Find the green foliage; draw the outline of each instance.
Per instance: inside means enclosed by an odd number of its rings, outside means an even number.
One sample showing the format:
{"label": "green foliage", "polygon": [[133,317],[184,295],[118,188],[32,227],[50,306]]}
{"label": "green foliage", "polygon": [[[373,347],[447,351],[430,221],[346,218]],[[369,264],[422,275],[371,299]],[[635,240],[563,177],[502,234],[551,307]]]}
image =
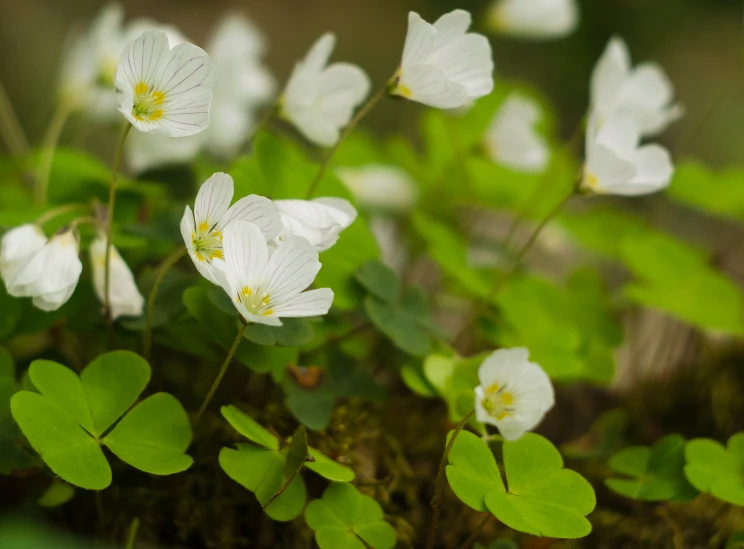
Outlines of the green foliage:
{"label": "green foliage", "polygon": [[[298,471],[308,454],[316,461],[306,463],[307,468],[330,480],[348,482],[354,479],[353,471],[335,462],[315,449],[308,447],[303,428],[298,428],[293,438],[296,442],[284,447],[281,446],[279,439],[233,405],[222,407],[221,411],[223,416],[236,430],[256,444],[238,443],[235,448],[222,448],[219,455],[220,466],[227,475],[253,493],[261,504],[268,516],[277,521],[288,521],[297,517],[305,506],[306,490],[303,478],[291,471]],[[283,486],[291,477],[292,479],[287,488],[267,506],[266,504]],[[297,432],[301,433],[298,439]],[[292,453],[290,461],[290,448]]]}
{"label": "green foliage", "polygon": [[185,412],[179,402],[171,395],[159,393],[149,397],[130,410],[150,379],[150,367],[139,355],[126,351],[114,351],[101,355],[85,368],[79,377],[71,370],[55,362],[39,360],[31,364],[29,371],[31,380],[39,392],[19,391],[10,400],[12,414],[25,436],[51,470],[67,482],[86,489],[101,490],[111,483],[111,470],[99,445],[104,444],[123,461],[147,473],[165,475],[183,471],[191,465],[192,459],[183,453],[191,442],[191,428]]}
{"label": "green foliage", "polygon": [[479,385],[478,372],[480,366],[487,355],[486,353],[466,358],[441,354],[430,354],[423,362],[423,369],[424,381],[427,387],[431,387],[436,393],[444,399],[448,406],[450,420],[456,421],[463,417],[473,408],[474,398],[474,388]]}
{"label": "green foliage", "polygon": [[446,472],[449,483],[456,495],[469,506],[478,511],[490,511],[503,523],[513,529],[535,535],[558,538],[579,538],[590,534],[591,526],[585,516],[595,508],[596,500],[592,486],[578,473],[563,468],[563,461],[558,451],[547,439],[532,433],[527,433],[518,440],[503,442],[503,455],[507,489],[493,455],[485,442],[471,433],[462,431],[452,447]]}
{"label": "green foliage", "polygon": [[600,278],[596,273],[587,269],[576,271],[570,275],[563,288],[545,279],[530,275],[514,276],[505,283],[495,298],[504,321],[497,325],[497,332],[490,334],[494,342],[504,347],[525,346],[530,350],[531,359],[540,364],[554,380],[585,379],[600,383],[610,383],[614,374],[614,350],[620,344],[622,337],[621,328],[611,312]]}
{"label": "green foliage", "polygon": [[690,440],[687,444],[684,451],[687,463],[684,468],[684,473],[691,484],[700,491],[709,493],[721,500],[738,505],[744,506],[744,433],[737,433],[729,439],[726,447],[714,440],[702,438]]}
{"label": "green foliage", "polygon": [[659,501],[663,500],[686,501],[698,496],[698,492],[687,480],[684,473],[685,459],[685,441],[682,436],[675,434],[664,436],[651,447],[636,446],[623,449],[612,457],[608,463],[615,472],[632,478],[609,478],[604,483],[614,491],[631,498],[646,501]]}
{"label": "green foliage", "polygon": [[317,431],[325,429],[329,424],[335,401],[335,393],[330,387],[323,385],[309,389],[301,387],[287,376],[282,383],[282,387],[285,393],[285,404],[296,419],[309,428]]}
{"label": "green foliage", "polygon": [[0,474],[7,475],[14,470],[23,468],[32,464],[33,460],[22,449],[20,444],[21,434],[11,414],[10,402],[11,398],[16,391],[15,364],[12,355],[4,348],[0,346]]}
{"label": "green foliage", "polygon": [[372,323],[400,349],[409,354],[422,357],[431,351],[431,332],[436,330],[433,325],[428,304],[423,293],[418,287],[410,286],[401,290],[401,285],[393,270],[379,262],[371,262],[362,266],[356,275],[358,282],[369,292],[364,301],[364,308]]}
{"label": "green foliage", "polygon": [[300,425],[295,431],[292,437],[287,448],[285,471],[285,478],[289,478],[298,473],[301,468],[308,459],[309,453],[307,439],[307,434],[304,426]]}
{"label": "green foliage", "polygon": [[47,508],[57,507],[66,503],[74,497],[75,491],[71,485],[55,480],[43,493],[38,500],[38,504],[43,507],[49,507]]}
{"label": "green foliage", "polygon": [[668,196],[681,203],[717,216],[744,221],[744,170],[737,168],[730,168],[723,171],[717,172],[697,161],[687,161],[676,166],[674,177],[667,191]]}
{"label": "green foliage", "polygon": [[344,483],[334,483],[326,489],[321,499],[312,501],[307,507],[305,514],[306,522],[315,532],[315,539],[321,549],[364,549],[369,546],[375,549],[392,549],[396,540],[395,530],[384,520],[381,506],[372,498],[362,494],[352,485]]}

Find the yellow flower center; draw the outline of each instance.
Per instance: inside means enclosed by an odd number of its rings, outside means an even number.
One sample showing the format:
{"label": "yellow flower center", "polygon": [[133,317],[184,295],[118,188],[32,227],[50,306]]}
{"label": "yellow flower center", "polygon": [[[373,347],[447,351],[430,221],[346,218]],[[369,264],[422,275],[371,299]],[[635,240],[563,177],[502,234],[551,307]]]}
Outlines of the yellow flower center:
{"label": "yellow flower center", "polygon": [[134,96],[132,112],[132,116],[136,119],[142,121],[155,121],[163,117],[163,111],[161,106],[165,99],[165,93],[161,91],[156,90],[144,82],[139,82],[134,89]]}
{"label": "yellow flower center", "polygon": [[585,187],[590,189],[596,191],[599,184],[599,179],[594,175],[590,173],[586,173],[583,182]]}
{"label": "yellow flower center", "polygon": [[252,314],[259,316],[269,316],[273,314],[273,309],[269,308],[270,294],[266,293],[261,296],[253,289],[247,286],[243,286],[240,290],[236,298],[236,302],[242,303]]}
{"label": "yellow flower center", "polygon": [[514,394],[506,390],[504,385],[493,384],[485,390],[485,395],[481,403],[486,412],[498,420],[502,420],[513,415],[515,410],[511,407],[514,403]]}
{"label": "yellow flower center", "polygon": [[402,84],[399,84],[396,91],[398,94],[406,98],[410,98],[412,95],[410,88]]}
{"label": "yellow flower center", "polygon": [[222,243],[223,237],[221,231],[210,230],[210,222],[203,221],[199,223],[196,231],[192,231],[191,238],[194,249],[194,253],[198,260],[202,262],[219,258],[220,259],[224,258],[222,247]]}

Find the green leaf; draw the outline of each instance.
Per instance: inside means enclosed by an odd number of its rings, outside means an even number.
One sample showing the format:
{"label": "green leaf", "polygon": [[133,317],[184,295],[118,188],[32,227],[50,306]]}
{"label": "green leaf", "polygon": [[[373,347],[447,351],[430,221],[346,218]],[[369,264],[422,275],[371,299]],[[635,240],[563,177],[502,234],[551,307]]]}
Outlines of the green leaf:
{"label": "green leaf", "polygon": [[431,351],[431,341],[428,332],[430,328],[428,316],[428,310],[422,310],[422,301],[420,290],[408,287],[398,303],[387,303],[371,295],[366,296],[364,303],[365,311],[374,325],[393,342],[395,346],[407,353],[416,356],[424,356]]}
{"label": "green leaf", "polygon": [[[150,378],[150,365],[139,355],[129,351],[112,351],[99,356],[84,369],[80,377],[92,418],[94,427],[93,434],[99,436],[107,429],[132,406],[149,382]],[[32,377],[32,381],[38,386],[36,379]]]}
{"label": "green leaf", "polygon": [[80,487],[93,490],[102,490],[111,483],[111,470],[99,445],[70,415],[51,400],[42,395],[21,390],[11,398],[11,408],[13,416],[31,445],[53,472],[65,480]]}
{"label": "green leaf", "polygon": [[389,267],[379,261],[368,261],[358,269],[355,275],[360,284],[369,292],[386,303],[392,303],[396,301],[400,290],[400,286],[398,278],[395,272]]}
{"label": "green leaf", "polygon": [[15,381],[15,362],[12,355],[8,350],[3,347],[0,347],[0,379],[7,378]]}
{"label": "green leaf", "polygon": [[737,505],[744,506],[744,432],[735,434],[729,439],[726,447],[714,440],[701,438],[689,441],[685,448],[685,456],[687,463],[684,468],[684,473],[691,484],[700,491],[710,493],[720,500]]}
{"label": "green leaf", "polygon": [[285,403],[296,419],[312,430],[324,430],[329,424],[335,401],[335,396],[332,390],[323,385],[310,389],[305,389],[296,384],[293,380],[288,377],[282,382],[282,387],[286,396]]}
{"label": "green leaf", "polygon": [[375,549],[392,549],[396,540],[395,530],[384,520],[381,507],[374,499],[359,492],[354,486],[344,483],[333,483],[324,493],[322,498],[310,502],[305,512],[306,523],[315,531],[316,540],[321,549],[356,548],[363,549],[366,544]]}
{"label": "green leaf", "polygon": [[311,447],[309,449],[309,455],[313,457],[315,461],[310,461],[306,463],[306,467],[311,470],[329,480],[339,482],[351,482],[355,477],[354,471],[344,466],[333,460],[318,450]]}
{"label": "green leaf", "polygon": [[731,168],[717,172],[697,161],[686,161],[676,166],[673,180],[667,190],[667,194],[673,199],[688,206],[717,216],[744,221],[744,170],[737,168]]}
{"label": "green leaf", "polygon": [[300,425],[295,431],[291,439],[287,449],[284,475],[287,480],[297,474],[307,460],[309,455],[306,430],[304,425]]}
{"label": "green leaf", "polygon": [[98,434],[95,430],[90,410],[87,403],[84,388],[78,375],[68,368],[58,363],[46,360],[37,360],[32,363],[29,368],[30,379],[38,390],[51,401],[56,404],[91,434]]}
{"label": "green leaf", "polygon": [[16,330],[16,327],[22,315],[23,309],[23,305],[22,301],[9,295],[6,290],[4,284],[0,284],[0,310],[2,313],[0,316],[0,342],[13,335]]}
{"label": "green leaf", "polygon": [[75,490],[71,485],[58,481],[54,481],[43,493],[37,501],[40,506],[50,508],[57,507],[69,501],[74,496]]}
{"label": "green leaf", "polygon": [[430,384],[448,405],[449,416],[452,421],[457,421],[473,409],[473,388],[479,385],[478,371],[487,354],[482,354],[467,358],[446,356],[442,354],[432,354],[425,358],[423,365],[423,373]]}
{"label": "green leaf", "polygon": [[192,432],[187,414],[177,399],[168,393],[157,393],[142,401],[131,410],[102,441],[116,456],[136,468],[152,474],[167,475],[180,472],[190,467],[193,462],[192,458],[184,454],[191,442]]}
{"label": "green leaf", "polygon": [[576,472],[563,469],[563,461],[558,451],[547,439],[532,433],[527,433],[518,440],[504,442],[503,449],[504,465],[508,489],[503,484],[494,458],[484,441],[469,433],[462,431],[452,447],[447,468],[447,477],[456,494],[467,504],[477,510],[488,509],[501,521],[511,528],[534,535],[558,538],[579,538],[589,534],[592,525],[584,517],[594,509],[596,502],[594,492],[590,484]]}
{"label": "green leaf", "polygon": [[221,407],[221,412],[223,416],[230,424],[234,428],[244,436],[253,442],[268,449],[275,450],[279,450],[279,440],[271,433],[246,414],[233,405],[229,405]]}
{"label": "green leaf", "polygon": [[[234,480],[255,494],[258,500],[262,505],[281,488],[284,482],[284,475],[286,460],[285,456],[278,451],[268,449],[249,444],[237,444],[236,449],[224,448],[219,453],[219,463],[224,472]],[[290,521],[299,515],[305,505],[306,493],[305,483],[300,475],[296,475],[287,489],[266,507],[265,511],[270,518],[279,521]]]}
{"label": "green leaf", "polygon": [[681,435],[672,434],[662,438],[650,448],[641,446],[631,447],[620,451],[611,458],[608,464],[615,472],[632,477],[632,479],[616,478],[606,479],[605,484],[612,490],[628,497],[644,501],[658,501],[662,500],[685,501],[695,497],[699,494],[686,479],[683,470],[685,463],[684,453],[685,441]]}

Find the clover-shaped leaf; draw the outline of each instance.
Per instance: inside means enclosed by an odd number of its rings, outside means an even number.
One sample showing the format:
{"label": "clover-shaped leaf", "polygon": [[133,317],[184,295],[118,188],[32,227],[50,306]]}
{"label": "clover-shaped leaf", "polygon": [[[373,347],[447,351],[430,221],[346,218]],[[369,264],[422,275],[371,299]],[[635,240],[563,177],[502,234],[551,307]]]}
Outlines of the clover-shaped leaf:
{"label": "clover-shaped leaf", "polygon": [[614,455],[609,461],[609,465],[615,472],[633,477],[632,479],[619,478],[606,479],[605,484],[614,491],[631,498],[646,501],[658,501],[663,500],[686,501],[697,496],[699,492],[686,480],[683,469],[685,464],[684,452],[685,440],[681,435],[673,434],[662,438],[651,447],[637,446],[624,449]]}
{"label": "clover-shaped leaf", "polygon": [[83,488],[101,490],[111,483],[111,470],[101,448],[102,443],[123,461],[148,473],[164,475],[183,471],[191,465],[192,459],[184,453],[191,441],[192,433],[186,412],[173,396],[163,393],[152,395],[127,412],[150,380],[150,366],[141,356],[128,351],[114,351],[100,356],[88,365],[79,376],[69,369],[55,362],[39,360],[31,364],[29,371],[30,380],[39,392],[21,391],[11,398],[12,415],[33,447],[52,471],[68,482]]}
{"label": "clover-shaped leaf", "polygon": [[395,545],[396,533],[392,526],[383,520],[383,513],[379,504],[371,497],[361,494],[354,486],[344,483],[333,483],[324,493],[321,499],[312,501],[307,507],[305,514],[306,522],[315,532],[316,541],[321,549],[364,549],[369,546],[375,549],[390,549]]}
{"label": "clover-shaped leaf", "polygon": [[367,291],[386,303],[392,303],[397,299],[400,288],[400,283],[394,270],[379,261],[369,261],[363,265],[356,271],[355,276],[357,280]]}
{"label": "clover-shaped leaf", "polygon": [[684,468],[685,475],[691,484],[700,491],[708,492],[717,498],[729,503],[744,506],[744,431],[732,436],[725,447],[719,442],[709,439],[694,439],[688,442],[685,448],[685,456],[687,463]]}
{"label": "clover-shaped leaf", "polygon": [[431,343],[429,333],[432,329],[430,322],[426,301],[420,289],[413,287],[407,287],[398,302],[385,302],[372,295],[366,297],[364,303],[365,311],[374,325],[400,349],[409,354],[416,356],[423,356],[429,353],[431,349]]}
{"label": "clover-shaped leaf", "polygon": [[[281,489],[290,476],[287,472],[287,448],[282,448],[278,438],[233,405],[222,407],[221,411],[223,416],[236,430],[255,444],[238,443],[235,449],[224,447],[219,453],[219,463],[226,474],[252,492],[262,505],[266,505],[265,511],[273,519],[279,521],[291,520],[300,514],[305,504],[306,490],[304,481],[300,475],[295,475],[284,491],[267,504],[272,497]],[[315,449],[308,447],[308,452],[316,461],[304,463],[307,468],[330,480],[348,482],[354,479],[353,471],[337,463]]]}
{"label": "clover-shaped leaf", "polygon": [[502,445],[507,486],[505,486],[494,458],[485,442],[470,432],[461,432],[452,447],[446,472],[449,483],[453,490],[464,503],[479,511],[489,511],[505,524],[513,529],[535,535],[559,538],[579,538],[590,534],[591,526],[585,517],[594,509],[596,502],[595,494],[590,484],[578,473],[563,468],[563,461],[558,451],[547,439],[529,432],[517,441],[507,441]]}

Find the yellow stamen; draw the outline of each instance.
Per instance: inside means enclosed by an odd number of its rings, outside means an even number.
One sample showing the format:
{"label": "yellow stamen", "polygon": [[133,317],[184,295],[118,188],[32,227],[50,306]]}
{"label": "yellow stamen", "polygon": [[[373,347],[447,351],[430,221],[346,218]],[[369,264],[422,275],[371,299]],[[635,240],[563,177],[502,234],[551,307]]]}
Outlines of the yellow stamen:
{"label": "yellow stamen", "polygon": [[271,309],[267,309],[263,314],[263,316],[269,316],[273,314],[273,310]]}
{"label": "yellow stamen", "polygon": [[413,95],[409,87],[405,86],[406,85],[399,84],[396,91],[400,95],[404,97],[409,98]]}
{"label": "yellow stamen", "polygon": [[135,95],[143,95],[147,93],[148,87],[147,83],[142,82],[140,82],[135,86],[134,91]]}
{"label": "yellow stamen", "polygon": [[204,221],[200,222],[197,228],[198,232],[205,232],[209,230],[209,224],[207,221]]}

